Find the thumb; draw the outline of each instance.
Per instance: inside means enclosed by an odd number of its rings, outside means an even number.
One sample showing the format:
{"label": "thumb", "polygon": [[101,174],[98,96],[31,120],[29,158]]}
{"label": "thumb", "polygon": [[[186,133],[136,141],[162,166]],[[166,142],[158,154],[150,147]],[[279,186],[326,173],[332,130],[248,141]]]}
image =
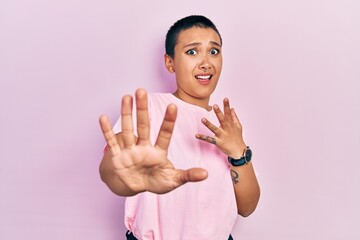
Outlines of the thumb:
{"label": "thumb", "polygon": [[205,169],[201,168],[190,168],[192,169],[184,170],[180,170],[181,172],[180,177],[180,181],[183,185],[184,184],[188,182],[196,182],[204,180],[208,177],[208,173]]}

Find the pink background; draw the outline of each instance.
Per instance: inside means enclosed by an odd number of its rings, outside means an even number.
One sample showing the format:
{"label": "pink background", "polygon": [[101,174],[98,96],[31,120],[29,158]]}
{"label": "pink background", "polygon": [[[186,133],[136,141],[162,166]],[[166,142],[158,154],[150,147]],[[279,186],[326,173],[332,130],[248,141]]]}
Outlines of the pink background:
{"label": "pink background", "polygon": [[360,153],[360,4],[359,0],[247,1],[200,1],[186,0],[174,2],[167,1],[33,0],[1,0],[0,5],[0,102],[1,109],[0,140],[0,239],[53,239],[122,239],[125,230],[123,224],[123,198],[113,195],[99,179],[98,168],[104,143],[98,124],[98,116],[102,113],[108,114],[114,123],[119,113],[121,96],[127,93],[133,94],[136,88],[143,87],[151,91],[174,91],[174,78],[166,72],[163,63],[163,43],[167,29],[175,20],[190,14],[205,14],[216,23],[224,39],[224,68],[219,87],[213,99],[215,103],[225,96],[229,97],[245,128],[245,139],[254,151],[254,162],[262,189],[262,195],[257,211],[247,219],[239,218],[234,234],[235,239],[301,240],[308,239],[360,239],[359,223],[360,207]]}

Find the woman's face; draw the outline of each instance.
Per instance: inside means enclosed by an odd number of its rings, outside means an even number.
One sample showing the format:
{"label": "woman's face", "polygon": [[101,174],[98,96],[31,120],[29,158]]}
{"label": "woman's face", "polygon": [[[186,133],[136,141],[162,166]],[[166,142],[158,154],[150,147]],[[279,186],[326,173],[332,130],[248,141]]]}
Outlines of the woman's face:
{"label": "woman's face", "polygon": [[222,62],[221,41],[219,36],[213,29],[209,28],[192,27],[181,32],[178,36],[177,43],[175,47],[175,51],[174,58],[165,55],[165,62],[166,66],[170,72],[175,72],[177,84],[177,95],[184,101],[207,108],[210,96],[215,89],[219,79],[222,68]]}

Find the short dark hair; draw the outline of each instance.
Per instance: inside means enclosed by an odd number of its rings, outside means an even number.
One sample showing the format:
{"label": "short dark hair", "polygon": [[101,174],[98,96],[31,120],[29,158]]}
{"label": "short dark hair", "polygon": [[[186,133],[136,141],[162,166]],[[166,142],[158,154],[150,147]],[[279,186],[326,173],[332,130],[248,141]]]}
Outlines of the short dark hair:
{"label": "short dark hair", "polygon": [[209,19],[203,16],[199,15],[192,15],[183,18],[174,23],[170,28],[167,33],[165,43],[165,48],[166,54],[173,58],[174,58],[175,52],[174,50],[178,40],[178,35],[183,31],[193,27],[207,28],[211,28],[212,29],[219,35],[221,43],[219,44],[222,44],[222,40],[221,36],[214,23]]}

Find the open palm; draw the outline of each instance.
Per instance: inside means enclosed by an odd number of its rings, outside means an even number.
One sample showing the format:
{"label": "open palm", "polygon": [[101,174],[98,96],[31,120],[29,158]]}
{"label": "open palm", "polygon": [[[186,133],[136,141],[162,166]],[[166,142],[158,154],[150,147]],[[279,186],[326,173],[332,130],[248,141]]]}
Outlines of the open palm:
{"label": "open palm", "polygon": [[167,108],[157,139],[153,146],[150,142],[150,127],[148,110],[147,95],[146,90],[138,89],[135,94],[136,98],[137,130],[138,137],[135,136],[134,131],[132,115],[132,109],[133,101],[131,96],[124,96],[122,100],[122,108],[121,112],[122,124],[122,132],[115,135],[109,120],[106,116],[100,116],[100,125],[107,144],[107,148],[104,157],[100,166],[100,172],[101,176],[104,181],[114,193],[124,196],[131,196],[144,191],[154,192],[159,194],[166,193],[188,182],[194,182],[203,180],[207,178],[207,173],[204,169],[196,168],[185,170],[175,169],[173,165],[167,157],[167,152],[176,120],[177,108],[174,104],[170,104]]}

